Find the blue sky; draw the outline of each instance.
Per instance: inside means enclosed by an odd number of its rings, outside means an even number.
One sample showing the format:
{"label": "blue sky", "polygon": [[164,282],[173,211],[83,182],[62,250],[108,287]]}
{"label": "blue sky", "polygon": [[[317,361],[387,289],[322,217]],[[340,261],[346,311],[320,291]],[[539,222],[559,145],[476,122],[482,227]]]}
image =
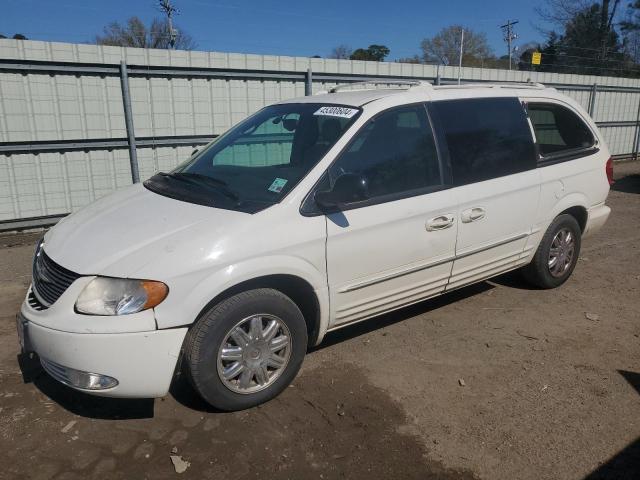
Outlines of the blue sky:
{"label": "blue sky", "polygon": [[[365,47],[372,43],[385,44],[391,49],[390,60],[418,53],[421,39],[434,35],[443,27],[453,24],[461,24],[486,33],[490,44],[498,56],[507,52],[499,26],[509,19],[517,19],[521,22],[515,27],[519,37],[515,44],[542,40],[542,36],[534,27],[539,21],[532,2],[520,0],[455,0],[441,1],[323,0],[319,1],[229,0],[214,1],[200,0],[172,0],[181,11],[176,20],[177,25],[190,33],[198,45],[198,49],[249,53],[309,56],[315,55],[328,56],[333,46],[346,43],[354,48]],[[3,0],[3,11],[0,17],[0,33],[9,36],[21,32],[31,39],[84,43],[89,42],[108,23],[115,20],[123,21],[134,14],[147,21],[159,14],[154,0]]]}

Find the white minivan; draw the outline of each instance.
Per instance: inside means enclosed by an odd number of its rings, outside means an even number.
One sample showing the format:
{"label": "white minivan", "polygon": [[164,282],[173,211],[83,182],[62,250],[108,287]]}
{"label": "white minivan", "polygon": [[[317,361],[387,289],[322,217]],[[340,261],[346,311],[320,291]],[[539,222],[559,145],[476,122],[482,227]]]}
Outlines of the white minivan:
{"label": "white minivan", "polygon": [[575,101],[543,85],[530,83],[435,86],[415,81],[381,88],[350,87],[267,106],[229,130],[169,173],[162,173],[110,195],[57,223],[37,246],[33,264],[33,279],[17,321],[23,352],[36,352],[45,371],[62,383],[85,392],[112,397],[158,397],[166,394],[177,370],[183,370],[197,392],[213,406],[223,410],[245,409],[275,397],[293,380],[309,347],[319,344],[328,332],[521,267],[526,278],[540,288],[555,288],[567,280],[576,265],[582,239],[603,226],[611,210],[605,204],[612,178],[611,157],[594,122]]}

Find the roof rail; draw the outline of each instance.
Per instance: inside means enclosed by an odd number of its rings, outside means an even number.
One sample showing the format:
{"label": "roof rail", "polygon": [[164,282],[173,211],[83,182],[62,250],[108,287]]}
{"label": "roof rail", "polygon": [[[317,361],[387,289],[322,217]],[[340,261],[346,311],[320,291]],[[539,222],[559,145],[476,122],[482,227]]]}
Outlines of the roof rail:
{"label": "roof rail", "polygon": [[408,88],[417,87],[417,86],[432,87],[431,83],[420,80],[394,80],[390,79],[388,80],[381,78],[375,78],[368,81],[362,81],[338,85],[329,89],[327,93],[335,93],[346,88],[354,86],[384,85],[383,87],[371,88],[363,88],[357,90],[364,90],[382,88],[393,88],[386,85],[394,85],[404,86]]}
{"label": "roof rail", "polygon": [[513,82],[506,81],[502,82],[490,82],[472,83],[456,84],[442,85],[435,87],[439,89],[454,88],[523,88],[544,89],[548,88],[544,84],[537,82]]}

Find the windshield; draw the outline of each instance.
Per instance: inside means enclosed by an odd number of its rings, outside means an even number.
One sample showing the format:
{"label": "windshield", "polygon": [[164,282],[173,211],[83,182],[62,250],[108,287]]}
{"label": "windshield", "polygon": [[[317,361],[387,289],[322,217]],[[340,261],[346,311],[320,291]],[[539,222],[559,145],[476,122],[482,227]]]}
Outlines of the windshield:
{"label": "windshield", "polygon": [[313,167],[336,142],[359,115],[361,110],[357,108],[323,104],[283,104],[266,107],[237,125],[201,151],[169,173],[158,173],[144,183],[145,187],[154,192],[181,200],[204,205],[253,213],[279,202]]}

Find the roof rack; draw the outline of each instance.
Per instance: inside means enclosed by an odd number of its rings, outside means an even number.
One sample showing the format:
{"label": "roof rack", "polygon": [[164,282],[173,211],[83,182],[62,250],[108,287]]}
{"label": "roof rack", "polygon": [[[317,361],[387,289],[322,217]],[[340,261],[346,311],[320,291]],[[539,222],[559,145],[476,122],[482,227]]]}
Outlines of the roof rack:
{"label": "roof rack", "polygon": [[390,79],[388,80],[381,78],[374,78],[369,81],[361,81],[338,85],[329,89],[326,93],[336,93],[341,90],[346,89],[349,87],[358,86],[385,85],[382,87],[357,89],[358,90],[374,90],[380,88],[393,88],[386,85],[403,86],[410,88],[419,86],[428,87],[432,87],[431,83],[420,80],[394,80]]}
{"label": "roof rack", "polygon": [[359,91],[366,90],[391,89],[395,86],[402,86],[408,89],[416,87],[422,87],[438,89],[454,89],[477,88],[499,88],[544,89],[548,88],[544,84],[537,82],[511,82],[507,81],[501,82],[483,82],[471,83],[453,84],[433,85],[432,83],[422,80],[398,80],[378,78],[369,79],[371,80],[341,84],[331,88],[327,91],[318,92],[317,94],[336,93],[344,89],[355,86],[367,87],[369,88],[360,88],[354,89]]}
{"label": "roof rack", "polygon": [[492,82],[472,83],[440,85],[435,88],[439,89],[454,88],[525,88],[544,89],[548,88],[544,84],[537,82],[513,82],[505,81],[503,82]]}

